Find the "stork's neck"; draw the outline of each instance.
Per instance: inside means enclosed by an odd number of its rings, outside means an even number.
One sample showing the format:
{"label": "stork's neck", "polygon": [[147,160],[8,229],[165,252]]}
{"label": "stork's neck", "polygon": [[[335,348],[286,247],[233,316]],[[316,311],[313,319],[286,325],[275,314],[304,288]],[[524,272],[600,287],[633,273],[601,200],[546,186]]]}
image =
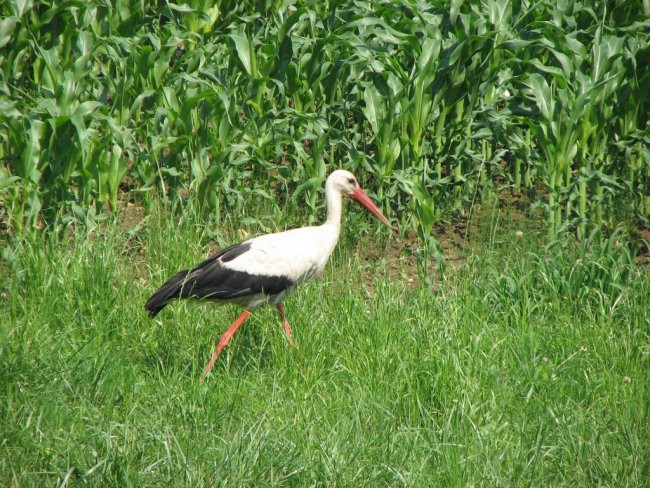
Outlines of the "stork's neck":
{"label": "stork's neck", "polygon": [[326,182],[325,190],[327,203],[327,217],[325,225],[332,225],[338,230],[340,229],[342,209],[342,196],[340,192],[334,188],[333,183],[329,178]]}

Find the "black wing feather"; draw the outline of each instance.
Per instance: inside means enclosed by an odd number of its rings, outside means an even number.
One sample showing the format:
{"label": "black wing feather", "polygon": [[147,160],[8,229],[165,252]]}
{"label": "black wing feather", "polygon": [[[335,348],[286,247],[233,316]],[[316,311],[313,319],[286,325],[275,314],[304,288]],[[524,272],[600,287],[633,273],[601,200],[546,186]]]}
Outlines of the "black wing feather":
{"label": "black wing feather", "polygon": [[286,277],[274,276],[256,275],[240,271],[236,271],[223,266],[223,263],[229,262],[248,251],[251,247],[251,243],[242,243],[227,248],[212,256],[191,270],[182,270],[164,284],[145,304],[145,308],[152,318],[172,300],[193,298],[215,300],[227,300],[240,298],[261,293],[272,295],[282,292],[294,283]]}

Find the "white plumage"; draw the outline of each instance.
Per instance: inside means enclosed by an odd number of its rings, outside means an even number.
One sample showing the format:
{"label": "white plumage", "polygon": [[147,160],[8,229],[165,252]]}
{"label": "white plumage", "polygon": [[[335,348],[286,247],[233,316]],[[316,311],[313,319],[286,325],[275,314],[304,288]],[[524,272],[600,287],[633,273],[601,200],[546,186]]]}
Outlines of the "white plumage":
{"label": "white plumage", "polygon": [[248,251],[229,262],[223,265],[232,270],[271,276],[285,276],[296,284],[302,283],[319,275],[322,271],[338,240],[339,228],[328,223],[320,226],[300,228],[278,233],[264,235],[245,241],[252,246]]}

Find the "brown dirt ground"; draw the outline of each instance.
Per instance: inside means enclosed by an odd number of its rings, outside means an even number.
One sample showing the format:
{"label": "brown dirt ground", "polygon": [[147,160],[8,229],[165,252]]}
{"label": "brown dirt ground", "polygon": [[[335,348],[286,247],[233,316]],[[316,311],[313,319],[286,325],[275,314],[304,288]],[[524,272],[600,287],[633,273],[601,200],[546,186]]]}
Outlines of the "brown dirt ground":
{"label": "brown dirt ground", "polygon": [[[460,211],[448,221],[437,225],[434,229],[434,234],[440,246],[447,271],[461,269],[468,253],[479,236],[484,240],[489,224],[490,215],[494,215],[495,210],[499,211],[501,221],[517,228],[526,229],[534,228],[537,224],[527,215],[529,204],[526,198],[520,195],[512,195],[506,194],[499,197],[498,205],[484,208],[477,204],[470,213]],[[387,244],[374,244],[358,249],[358,256],[361,262],[371,267],[381,266],[390,281],[403,282],[410,287],[420,283],[422,277],[418,271],[418,262],[417,251],[421,247],[416,236],[411,233],[402,237],[396,234]],[[117,226],[118,231],[129,233],[123,254],[130,256],[129,260],[146,263],[146,251],[139,239],[138,232],[146,223],[145,209],[125,191],[120,194],[117,211],[119,215]],[[637,262],[644,267],[650,263],[650,228],[640,226],[633,239],[637,247]],[[434,257],[429,259],[430,280],[435,282],[440,279]],[[140,280],[145,279],[136,270],[144,268],[133,265],[134,278]],[[366,287],[370,292],[373,288],[371,272],[366,279]],[[10,238],[7,232],[0,227],[0,238]],[[214,243],[209,250],[216,251],[218,247]]]}

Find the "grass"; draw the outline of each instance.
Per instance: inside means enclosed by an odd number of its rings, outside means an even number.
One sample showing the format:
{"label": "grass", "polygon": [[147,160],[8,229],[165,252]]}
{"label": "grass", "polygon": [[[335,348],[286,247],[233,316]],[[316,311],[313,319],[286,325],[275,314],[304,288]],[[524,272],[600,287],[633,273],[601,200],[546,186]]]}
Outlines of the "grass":
{"label": "grass", "polygon": [[[198,261],[208,250],[207,230],[191,218],[174,225],[155,215],[134,231],[108,227],[103,232],[46,243],[40,240],[16,243],[10,268],[1,283],[0,330],[0,483],[4,486],[104,485],[123,486],[397,485],[418,486],[648,486],[648,379],[650,278],[629,260],[624,247],[575,249],[567,245],[544,251],[532,238],[504,235],[500,241],[484,238],[468,251],[463,268],[451,271],[439,291],[385,279],[383,260],[369,266],[356,257],[349,230],[322,279],[299,290],[284,303],[299,347],[289,348],[274,310],[258,310],[240,330],[205,383],[198,378],[221,332],[236,317],[236,309],[174,305],[150,321],[141,308],[148,295],[175,270]],[[374,277],[374,288],[364,286],[367,273]]]}

